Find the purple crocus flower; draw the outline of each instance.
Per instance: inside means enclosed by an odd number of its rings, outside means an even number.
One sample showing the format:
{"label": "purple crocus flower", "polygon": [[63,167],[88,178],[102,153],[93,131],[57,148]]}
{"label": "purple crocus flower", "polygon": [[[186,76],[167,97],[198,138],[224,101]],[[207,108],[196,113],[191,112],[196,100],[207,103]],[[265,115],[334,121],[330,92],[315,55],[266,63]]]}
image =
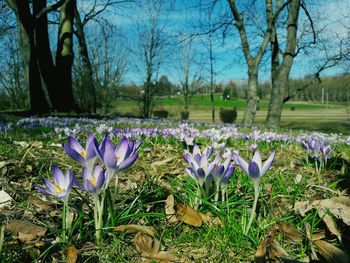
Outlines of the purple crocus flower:
{"label": "purple crocus flower", "polygon": [[189,164],[191,168],[185,168],[185,172],[189,175],[202,187],[205,181],[209,187],[213,179],[211,173],[217,163],[221,158],[220,156],[217,156],[213,162],[209,162],[208,159],[211,155],[213,151],[211,147],[207,147],[203,150],[203,154],[199,149],[198,145],[194,145],[192,154],[186,150],[184,152],[184,158]]}
{"label": "purple crocus flower", "polygon": [[61,171],[62,170],[55,166],[53,168],[53,182],[51,182],[45,179],[42,179],[43,184],[45,185],[46,189],[40,186],[37,186],[37,189],[44,194],[54,196],[58,198],[64,198],[68,199],[68,196],[71,189],[75,180],[74,173],[67,169],[65,176]]}
{"label": "purple crocus flower", "polygon": [[312,157],[315,157],[313,158],[318,159],[320,150],[321,144],[316,138],[312,138],[308,140],[308,147],[311,152]]}
{"label": "purple crocus flower", "polygon": [[117,171],[125,169],[131,166],[136,160],[138,156],[138,152],[137,151],[141,144],[140,140],[135,143],[124,136],[116,148],[112,141],[105,135],[99,147],[96,138],[94,141],[94,147],[97,154],[101,161],[110,169]]}
{"label": "purple crocus flower", "polygon": [[84,167],[82,171],[83,184],[81,184],[77,182],[77,185],[82,189],[90,193],[97,193],[102,189],[104,188],[105,183],[106,179],[106,175],[105,172],[100,165],[97,165],[93,171],[91,169]]}
{"label": "purple crocus flower", "polygon": [[326,163],[328,159],[331,155],[331,153],[334,149],[333,147],[333,150],[329,144],[325,144],[320,147],[320,151],[322,155],[322,158],[324,161]]}
{"label": "purple crocus flower", "polygon": [[96,157],[96,153],[94,147],[94,140],[96,140],[94,136],[90,134],[87,139],[85,149],[74,137],[70,136],[68,138],[68,144],[64,144],[63,146],[64,150],[71,158],[79,163],[85,167],[89,167],[91,169],[95,161]]}
{"label": "purple crocus flower", "polygon": [[257,189],[259,185],[262,175],[263,177],[271,166],[274,160],[276,155],[276,151],[273,152],[263,165],[262,163],[261,156],[259,150],[256,150],[253,157],[252,162],[249,163],[239,155],[235,155],[236,160],[242,169],[244,173],[248,175],[253,180],[255,191],[259,190]]}
{"label": "purple crocus flower", "polygon": [[213,177],[215,184],[216,188],[214,200],[218,201],[219,197],[219,193],[221,189],[221,200],[225,202],[226,196],[226,191],[230,180],[233,174],[235,168],[234,163],[231,163],[231,154],[230,156],[226,158],[224,162],[222,164],[219,162],[215,164],[214,168],[211,173]]}
{"label": "purple crocus flower", "polygon": [[224,188],[228,186],[229,181],[233,174],[234,170],[235,167],[233,163],[229,162],[231,161],[231,156],[230,156],[225,159],[224,163],[221,164],[220,162],[215,165],[212,171],[213,178],[215,183],[217,186],[218,187]]}

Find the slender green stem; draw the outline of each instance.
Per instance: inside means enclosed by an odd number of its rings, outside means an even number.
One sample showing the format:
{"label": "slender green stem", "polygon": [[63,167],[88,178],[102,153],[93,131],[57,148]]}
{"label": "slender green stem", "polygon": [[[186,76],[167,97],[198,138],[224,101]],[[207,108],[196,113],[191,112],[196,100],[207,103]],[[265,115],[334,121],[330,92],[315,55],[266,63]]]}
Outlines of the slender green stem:
{"label": "slender green stem", "polygon": [[223,187],[221,190],[221,201],[224,202],[227,200],[227,187]]}
{"label": "slender green stem", "polygon": [[99,196],[96,194],[94,197],[94,206],[95,204],[94,210],[94,214],[95,232],[95,238],[97,243],[100,243],[101,241],[101,234],[100,223],[100,219],[99,210],[100,212],[99,205]]}
{"label": "slender green stem", "polygon": [[194,204],[194,209],[197,210],[198,210],[200,204],[201,196],[202,191],[201,190],[202,186],[199,184],[197,184],[197,188]]}
{"label": "slender green stem", "polygon": [[214,198],[215,203],[216,201],[217,203],[219,199],[220,187],[219,183],[215,183],[216,185],[216,190]]}
{"label": "slender green stem", "polygon": [[68,199],[64,199],[63,201],[62,216],[62,223],[61,242],[65,244],[66,244],[66,233],[67,231],[66,222],[68,207]]}
{"label": "slender green stem", "polygon": [[259,186],[259,182],[254,182],[254,195],[255,193],[254,201],[250,216],[249,220],[245,233],[247,235],[250,229],[252,223],[255,216],[255,211],[257,206],[257,202],[258,200],[260,187]]}

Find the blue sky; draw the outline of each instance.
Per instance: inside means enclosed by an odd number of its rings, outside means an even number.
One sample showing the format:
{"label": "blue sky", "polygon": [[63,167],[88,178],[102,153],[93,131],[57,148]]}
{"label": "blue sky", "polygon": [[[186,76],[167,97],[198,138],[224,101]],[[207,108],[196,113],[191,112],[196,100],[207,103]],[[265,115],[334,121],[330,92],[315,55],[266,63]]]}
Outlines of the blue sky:
{"label": "blue sky", "polygon": [[[344,38],[348,33],[343,25],[350,25],[350,0],[344,0],[328,1],[324,0],[318,1],[314,0],[307,3],[308,10],[313,18],[316,30],[322,29],[320,35],[324,42],[328,46],[327,55],[330,56],[336,52],[339,46],[339,38]],[[202,21],[207,22],[208,13],[198,6],[198,2],[205,6],[212,1],[196,0],[168,1],[164,5],[160,17],[160,24],[163,28],[164,36],[174,44],[180,33],[186,36],[203,33],[205,29],[199,27]],[[215,78],[216,82],[227,82],[232,79],[247,79],[247,69],[241,48],[237,30],[231,25],[227,30],[224,40],[220,30],[214,34],[214,55],[215,59],[214,68],[216,73]],[[145,6],[150,1],[145,1],[141,8],[134,4],[130,9],[130,3],[114,12],[103,15],[107,19],[121,30],[128,40],[125,44],[134,50],[139,48],[136,30],[138,24],[142,26],[148,18]],[[291,78],[301,78],[316,71],[317,64],[323,63],[326,53],[313,46],[297,56],[291,72]],[[197,51],[196,61],[206,65],[200,67],[204,77],[208,80],[208,62],[208,46],[208,37],[203,34],[192,39],[192,46]],[[167,75],[171,81],[178,82],[179,78],[176,62],[179,54],[179,49],[172,48],[173,52],[166,54],[160,69],[160,75]],[[142,67],[133,52],[129,56],[131,66],[125,78],[125,82],[131,82],[142,83]],[[213,20],[231,19],[226,0],[220,0],[212,13]],[[266,52],[260,68],[260,81],[268,80],[270,76],[269,69],[269,52]],[[246,21],[250,22],[256,20],[264,30],[264,5],[259,6],[259,1],[254,12],[255,18],[249,16]],[[310,23],[302,10],[299,20],[299,34],[306,34],[308,40],[311,35],[304,32],[310,28]],[[261,44],[261,39],[254,34],[261,29],[252,26],[246,28],[251,43]],[[328,75],[340,73],[347,69],[342,65],[328,70],[323,74]],[[242,10],[249,1],[238,1]],[[281,42],[283,47],[283,38]]]}

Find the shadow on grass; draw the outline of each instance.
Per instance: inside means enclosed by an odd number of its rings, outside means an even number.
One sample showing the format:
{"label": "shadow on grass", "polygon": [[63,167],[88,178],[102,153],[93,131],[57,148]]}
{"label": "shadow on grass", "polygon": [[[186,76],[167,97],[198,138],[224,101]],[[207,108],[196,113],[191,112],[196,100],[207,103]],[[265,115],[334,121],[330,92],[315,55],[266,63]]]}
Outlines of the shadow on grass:
{"label": "shadow on grass", "polygon": [[288,129],[294,129],[312,131],[318,131],[328,133],[338,133],[349,134],[350,132],[350,121],[324,122],[310,122],[304,121],[306,122],[291,122],[284,125],[281,127]]}

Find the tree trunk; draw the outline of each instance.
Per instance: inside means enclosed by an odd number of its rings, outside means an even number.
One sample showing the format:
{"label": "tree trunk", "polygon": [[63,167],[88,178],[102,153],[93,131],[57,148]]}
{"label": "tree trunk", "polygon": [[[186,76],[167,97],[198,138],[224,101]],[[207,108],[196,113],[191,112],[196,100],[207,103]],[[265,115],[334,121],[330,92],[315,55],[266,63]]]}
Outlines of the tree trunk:
{"label": "tree trunk", "polygon": [[258,92],[258,67],[254,65],[248,65],[249,69],[248,68],[248,72],[247,103],[246,107],[245,108],[244,116],[242,121],[242,125],[245,127],[250,127],[254,124],[255,116],[259,101]]}
{"label": "tree trunk", "polygon": [[[285,99],[288,89],[289,74],[292,66],[295,55],[295,51],[297,42],[297,31],[298,17],[300,8],[300,4],[299,0],[291,0],[288,15],[287,35],[286,40],[286,47],[285,49],[282,63],[279,66],[275,63],[276,67],[272,66],[271,82],[272,84],[271,95],[268,112],[266,120],[266,126],[272,128],[279,128],[281,119],[282,110]],[[274,59],[272,56],[272,63],[274,63]]]}
{"label": "tree trunk", "polygon": [[17,21],[19,26],[20,38],[20,46],[23,58],[24,66],[26,75],[26,79],[29,87],[30,107],[31,113],[47,113],[50,108],[43,90],[39,68],[37,63],[37,59],[35,46],[34,39],[34,19],[30,12],[29,5],[29,1],[23,1],[17,1]]}
{"label": "tree trunk", "polygon": [[[36,21],[35,32],[35,43],[37,55],[38,63],[40,70],[41,75],[46,87],[52,106],[54,110],[58,108],[57,93],[56,95],[58,89],[57,84],[55,72],[55,68],[51,52],[49,40],[47,14],[45,13],[40,16]],[[39,12],[46,7],[48,1],[44,0],[37,0],[33,2],[33,12],[35,18]]]}
{"label": "tree trunk", "polygon": [[73,46],[72,34],[75,9],[75,0],[66,0],[64,4],[60,7],[60,19],[58,41],[56,59],[56,67],[57,83],[59,88],[55,94],[55,99],[58,103],[57,108],[58,111],[66,112],[75,110],[74,102],[72,84],[72,66],[74,57],[73,50],[72,46]]}
{"label": "tree trunk", "polygon": [[76,34],[78,38],[79,47],[79,51],[82,61],[84,82],[86,91],[85,95],[86,99],[86,104],[88,105],[83,105],[84,109],[88,109],[91,113],[96,113],[96,91],[95,86],[93,80],[93,72],[87,46],[84,30],[84,26],[81,20],[80,15],[76,8],[75,14]]}

